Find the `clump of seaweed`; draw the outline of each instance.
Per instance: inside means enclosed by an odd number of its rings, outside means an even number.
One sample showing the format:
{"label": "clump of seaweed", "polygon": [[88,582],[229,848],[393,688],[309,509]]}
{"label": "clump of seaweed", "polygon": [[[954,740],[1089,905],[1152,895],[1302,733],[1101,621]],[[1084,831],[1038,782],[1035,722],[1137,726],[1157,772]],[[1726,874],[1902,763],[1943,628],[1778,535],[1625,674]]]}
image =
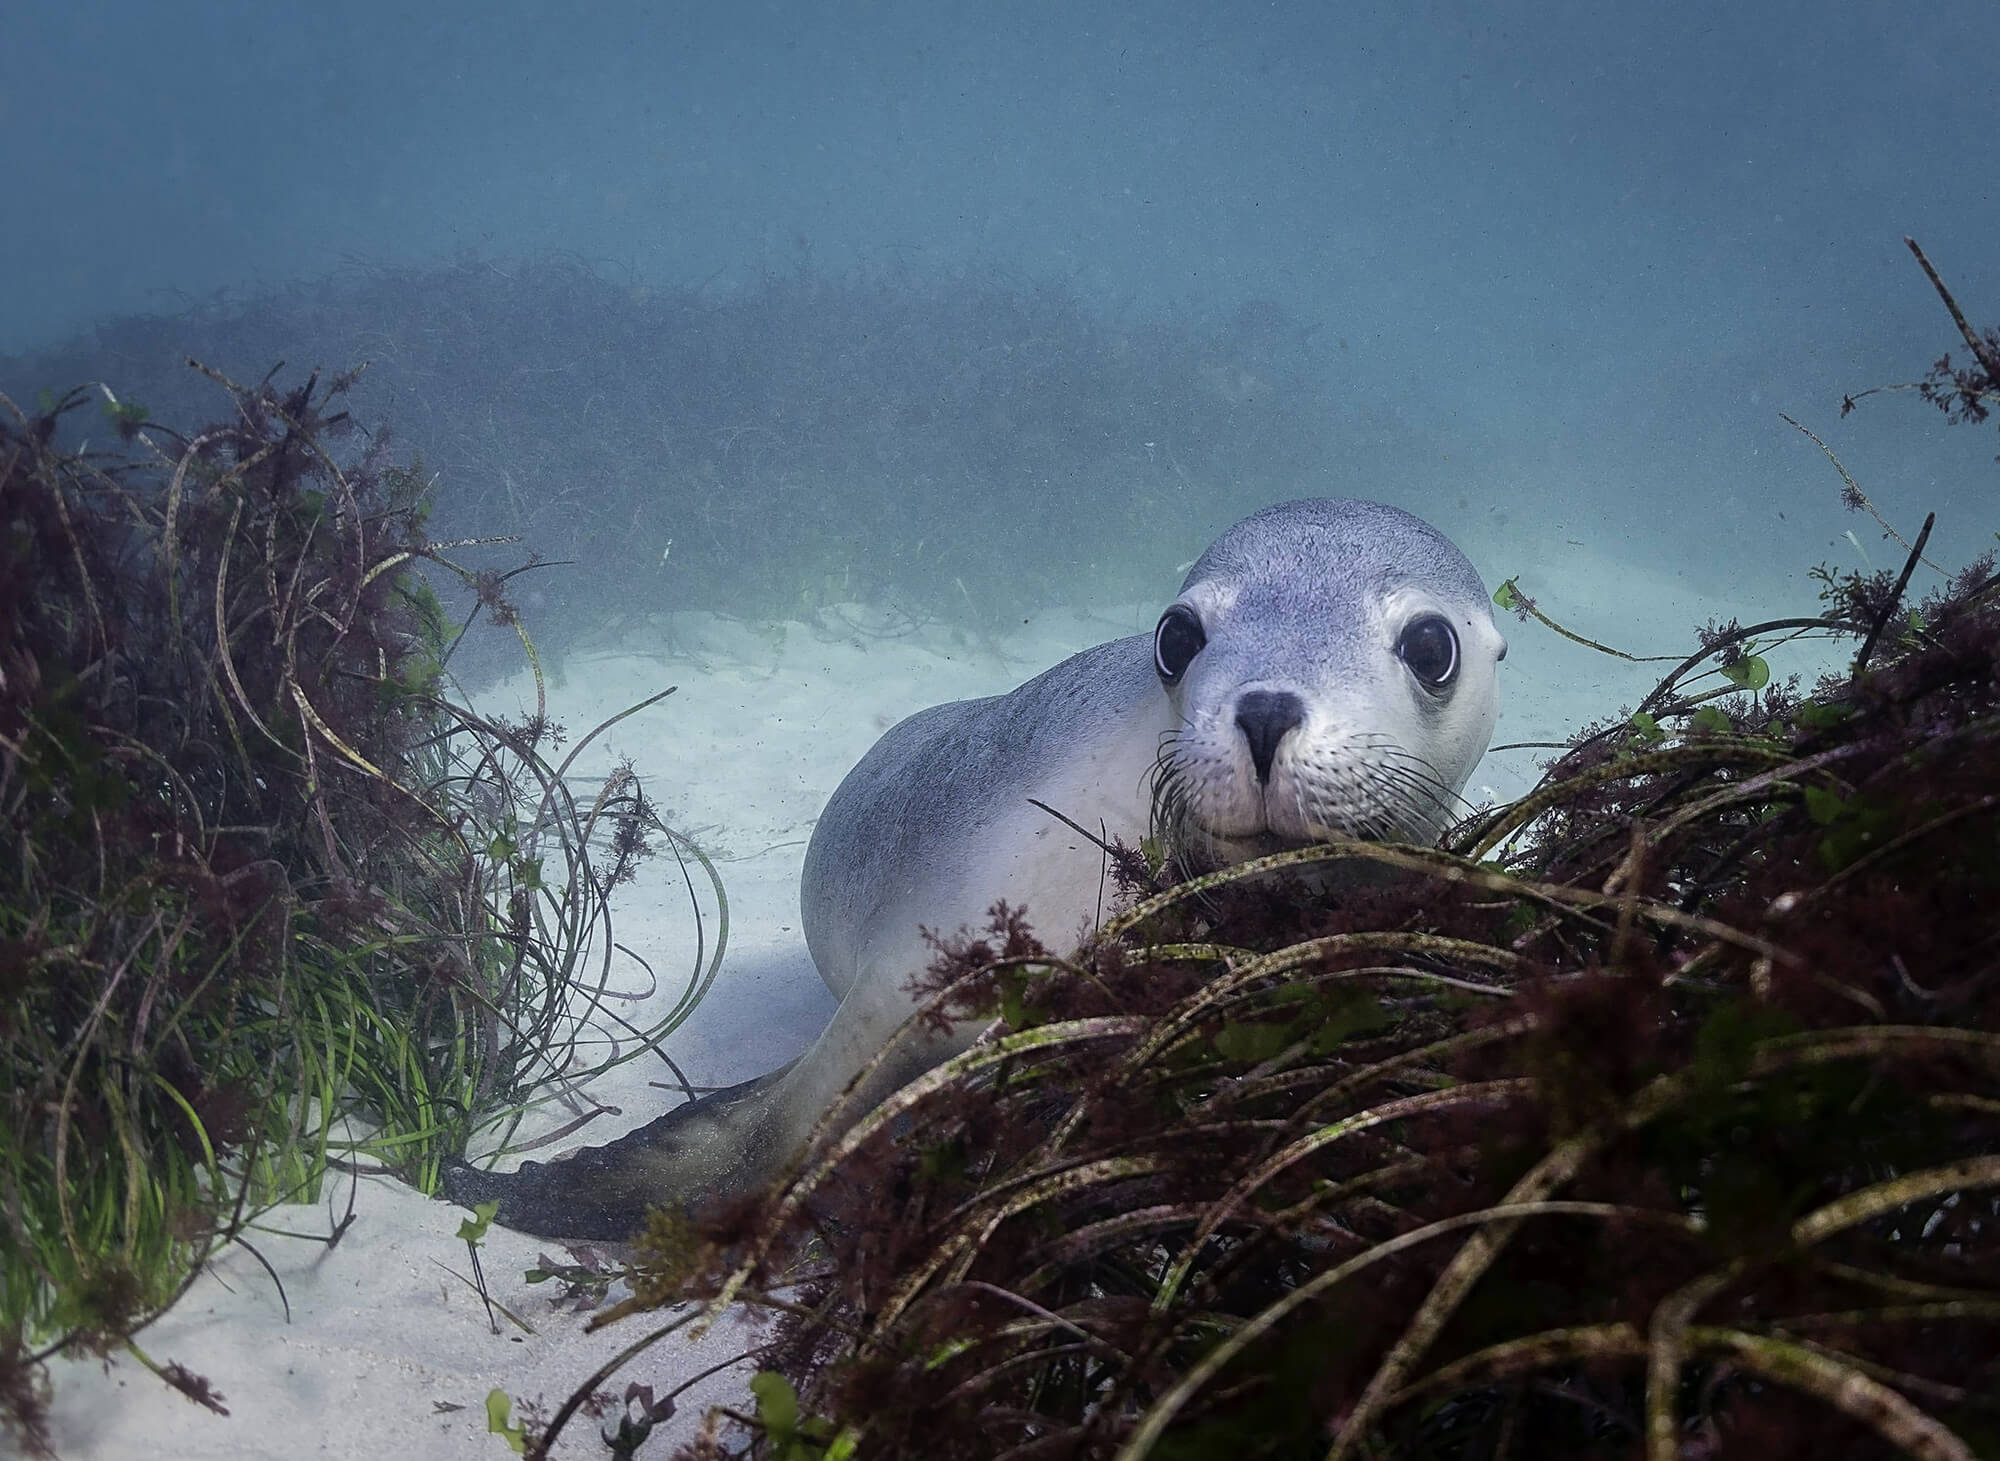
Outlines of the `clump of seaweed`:
{"label": "clump of seaweed", "polygon": [[[318,1200],[334,1168],[389,1168],[426,1189],[483,1125],[508,1121],[549,1079],[606,1062],[600,1052],[572,1061],[581,1031],[613,1019],[600,1008],[611,945],[608,898],[664,829],[628,765],[579,800],[545,706],[519,726],[477,716],[446,693],[455,633],[417,566],[466,578],[495,619],[516,623],[503,574],[474,575],[425,535],[425,479],[335,407],[353,379],[314,377],[289,390],[224,381],[230,417],[185,437],[104,389],[70,391],[33,416],[0,397],[0,920],[0,1423],[31,1447],[45,1443],[42,1361],[54,1352],[129,1354],[199,1403],[223,1409],[208,1381],[140,1349],[133,1336],[271,1205]],[[109,452],[57,445],[96,396],[119,447]],[[628,1058],[655,1032],[632,1030]]]}
{"label": "clump of seaweed", "polygon": [[1915,239],[1906,236],[1905,243],[1946,307],[1971,360],[1966,365],[1955,367],[1949,352],[1940,357],[1919,381],[1858,392],[1843,398],[1842,416],[1854,410],[1861,399],[1878,392],[1913,391],[1941,411],[1952,424],[1983,424],[1993,407],[2000,402],[2000,328],[1989,327],[1982,332],[1970,324],[1938,272]]}
{"label": "clump of seaweed", "polygon": [[[1140,859],[1121,862],[1138,900],[1074,958],[1055,958],[1005,906],[982,935],[941,945],[922,1014],[992,1015],[989,1036],[835,1135],[762,1199],[648,1234],[633,1299],[604,1317],[683,1298],[779,1315],[750,1410],[726,1413],[679,1455],[806,1458],[1614,1457],[1896,1456],[1958,1461],[2000,1454],[2000,591],[1985,562],[1910,607],[1901,581],[1830,588],[1821,615],[1711,628],[1635,713],[1583,731],[1522,801],[1475,817],[1433,849],[1346,843],[1296,850],[1161,888]],[[1772,680],[1762,648],[1796,633],[1849,637],[1864,651],[1808,694]]]}

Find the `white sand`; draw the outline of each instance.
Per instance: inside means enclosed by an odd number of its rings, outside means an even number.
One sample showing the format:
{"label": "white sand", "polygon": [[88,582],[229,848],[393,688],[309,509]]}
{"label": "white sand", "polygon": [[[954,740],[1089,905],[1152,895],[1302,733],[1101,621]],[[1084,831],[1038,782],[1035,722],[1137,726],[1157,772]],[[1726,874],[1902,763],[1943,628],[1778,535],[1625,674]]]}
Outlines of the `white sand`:
{"label": "white sand", "polygon": [[[465,1246],[453,1236],[463,1213],[387,1181],[360,1185],[356,1222],[337,1249],[265,1235],[257,1243],[284,1280],[289,1322],[272,1281],[246,1253],[229,1253],[140,1342],[158,1362],[176,1361],[213,1382],[232,1412],[227,1419],[199,1409],[132,1363],[57,1363],[53,1439],[64,1458],[461,1457],[500,1461],[512,1454],[486,1427],[484,1399],[492,1388],[558,1405],[596,1366],[644,1332],[642,1318],[593,1336],[521,1276],[552,1243],[494,1230],[482,1253],[493,1294],[535,1327],[492,1333],[476,1296],[445,1269],[466,1270]],[[1149,627],[1153,610],[1051,611],[987,644],[935,629],[887,641],[795,624],[769,633],[696,614],[645,631],[665,653],[573,660],[551,708],[576,733],[670,683],[679,693],[611,733],[607,750],[631,755],[669,818],[718,851],[731,905],[729,955],[717,987],[668,1048],[696,1084],[723,1084],[768,1071],[804,1047],[832,1010],[798,934],[796,881],[814,815],[846,769],[896,719],[930,702],[1002,691],[1082,645]],[[1693,646],[1689,626],[1715,615],[1753,619],[1815,609],[1804,580],[1768,586],[1762,603],[1710,601],[1670,571],[1620,562],[1592,549],[1555,547],[1546,559],[1482,563],[1491,582],[1518,571],[1545,611],[1579,631],[1637,653],[1680,653]],[[1634,704],[1665,667],[1624,665],[1565,643],[1538,626],[1510,622],[1500,742],[1559,739],[1582,720]],[[670,861],[656,860],[617,905],[617,934],[672,982],[685,979],[695,947],[688,898]],[[743,1328],[726,1324],[698,1348],[671,1338],[611,1382],[642,1381],[661,1393],[747,1346]],[[667,1073],[634,1063],[595,1090],[624,1116],[592,1125],[591,1142],[652,1118],[674,1099],[649,1085]],[[711,1402],[741,1402],[744,1366],[696,1387],[640,1454],[663,1457]],[[1467,788],[1474,798],[1515,796],[1533,782],[1540,751],[1493,754]],[[578,1418],[557,1454],[602,1457],[593,1422]],[[532,702],[519,683],[482,698],[488,708],[514,714]],[[303,1209],[274,1214],[274,1225],[325,1231],[326,1215]]]}

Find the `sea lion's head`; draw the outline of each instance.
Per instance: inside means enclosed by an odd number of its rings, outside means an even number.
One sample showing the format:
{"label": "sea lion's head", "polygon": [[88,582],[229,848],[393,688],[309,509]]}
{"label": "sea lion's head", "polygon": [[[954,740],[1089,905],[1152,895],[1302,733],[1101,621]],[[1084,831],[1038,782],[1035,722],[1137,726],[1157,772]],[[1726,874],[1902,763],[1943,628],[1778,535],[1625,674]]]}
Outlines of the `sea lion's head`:
{"label": "sea lion's head", "polygon": [[1391,506],[1353,500],[1305,499],[1268,508],[1234,525],[1195,562],[1152,636],[1155,670],[1177,713],[1178,727],[1165,738],[1155,778],[1155,825],[1171,846],[1202,861],[1221,862],[1338,836],[1430,841],[1457,815],[1460,791],[1491,739],[1498,712],[1497,665],[1507,652],[1478,572],[1452,543],[1424,521]]}

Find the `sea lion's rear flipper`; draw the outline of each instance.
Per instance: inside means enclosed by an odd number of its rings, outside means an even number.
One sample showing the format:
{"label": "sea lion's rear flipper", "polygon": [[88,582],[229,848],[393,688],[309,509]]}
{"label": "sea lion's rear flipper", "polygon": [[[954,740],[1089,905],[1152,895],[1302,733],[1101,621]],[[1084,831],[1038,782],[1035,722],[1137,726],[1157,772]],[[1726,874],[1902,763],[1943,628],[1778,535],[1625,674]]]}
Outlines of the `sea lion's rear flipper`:
{"label": "sea lion's rear flipper", "polygon": [[765,1076],[703,1095],[603,1146],[586,1148],[549,1162],[526,1161],[513,1173],[483,1171],[463,1162],[448,1164],[442,1175],[442,1196],[463,1207],[497,1199],[500,1205],[494,1220],[501,1226],[544,1237],[614,1241],[632,1237],[643,1227],[649,1210],[655,1206],[690,1208],[714,1193],[739,1191],[760,1174],[741,1171],[741,1127],[757,1122],[759,1110],[792,1067],[788,1065]]}

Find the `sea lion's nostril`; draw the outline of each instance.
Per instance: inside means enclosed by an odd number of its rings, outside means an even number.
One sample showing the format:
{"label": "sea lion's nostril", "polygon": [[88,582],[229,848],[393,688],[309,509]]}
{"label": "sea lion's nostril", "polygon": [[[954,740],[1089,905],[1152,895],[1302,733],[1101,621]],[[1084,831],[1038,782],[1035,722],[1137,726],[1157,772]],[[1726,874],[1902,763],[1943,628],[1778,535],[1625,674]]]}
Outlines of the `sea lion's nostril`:
{"label": "sea lion's nostril", "polygon": [[1256,690],[1242,694],[1237,703],[1236,723],[1245,733],[1260,784],[1268,784],[1277,749],[1284,736],[1303,722],[1305,713],[1302,701],[1293,693]]}

